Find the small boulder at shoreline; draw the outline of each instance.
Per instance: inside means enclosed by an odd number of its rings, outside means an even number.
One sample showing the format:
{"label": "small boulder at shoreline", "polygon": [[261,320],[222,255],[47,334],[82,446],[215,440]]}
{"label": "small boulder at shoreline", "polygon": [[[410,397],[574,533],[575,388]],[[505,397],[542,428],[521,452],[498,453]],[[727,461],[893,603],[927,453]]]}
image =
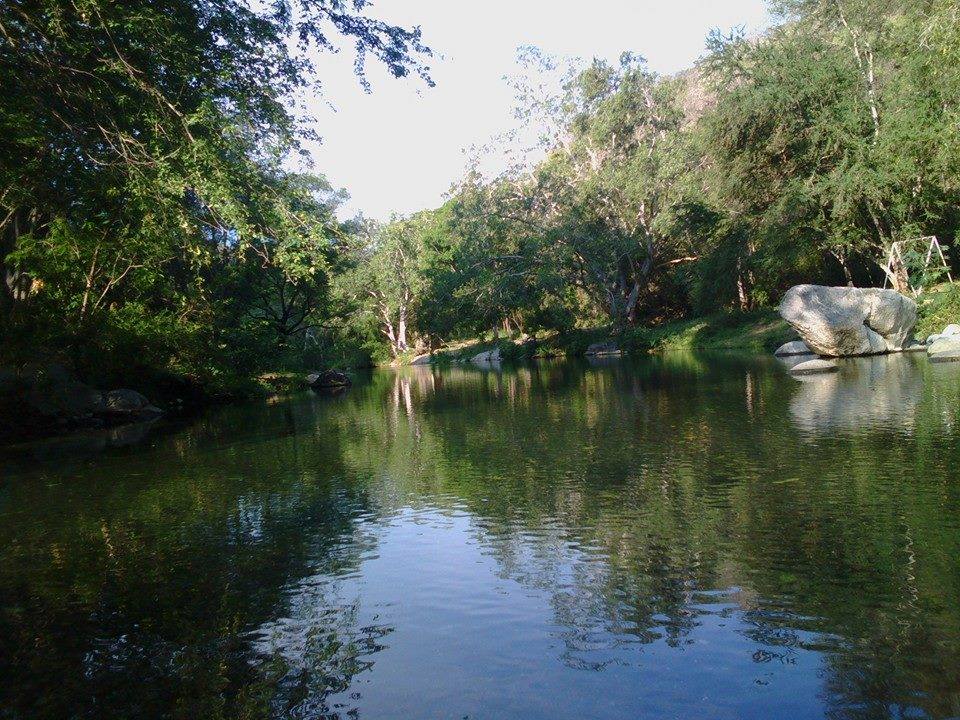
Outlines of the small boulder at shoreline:
{"label": "small boulder at shoreline", "polygon": [[126,420],[134,422],[152,420],[163,414],[161,410],[155,406],[143,395],[135,390],[127,389],[115,389],[104,394],[103,415],[116,420]]}
{"label": "small boulder at shoreline", "polygon": [[127,389],[116,389],[106,393],[104,401],[106,410],[111,412],[124,414],[134,412],[143,408],[150,404],[149,400],[143,395],[135,390]]}
{"label": "small boulder at shoreline", "polygon": [[805,355],[811,355],[815,354],[803,340],[794,340],[786,343],[780,346],[773,354],[778,357],[785,357]]}
{"label": "small boulder at shoreline", "polygon": [[838,369],[837,363],[831,360],[815,359],[799,363],[789,370],[792,375],[802,376],[836,372]]}
{"label": "small boulder at shoreline", "polygon": [[495,348],[490,350],[479,353],[472,357],[471,361],[476,364],[481,365],[500,363],[502,358],[500,348]]}
{"label": "small boulder at shoreline", "polygon": [[960,352],[960,336],[946,337],[941,336],[926,347],[927,352],[931,355],[947,353],[956,353]]}
{"label": "small boulder at shoreline", "polygon": [[326,388],[345,387],[352,385],[350,377],[344,373],[333,369],[329,369],[324,371],[312,373],[307,376],[307,381],[311,388],[318,389]]}
{"label": "small boulder at shoreline", "polygon": [[622,354],[622,352],[618,345],[613,341],[608,341],[590,344],[585,352],[585,356],[595,356],[618,355]]}
{"label": "small boulder at shoreline", "polygon": [[953,362],[960,361],[960,334],[957,335],[947,336],[942,335],[932,342],[927,348],[928,355],[931,362]]}
{"label": "small boulder at shoreline", "polygon": [[414,366],[424,365],[428,365],[433,362],[433,358],[431,354],[427,353],[416,357],[412,360],[410,364]]}
{"label": "small boulder at shoreline", "polygon": [[951,324],[946,326],[942,332],[937,334],[932,334],[927,337],[925,341],[926,346],[930,346],[939,340],[943,340],[960,338],[960,325],[956,324]]}

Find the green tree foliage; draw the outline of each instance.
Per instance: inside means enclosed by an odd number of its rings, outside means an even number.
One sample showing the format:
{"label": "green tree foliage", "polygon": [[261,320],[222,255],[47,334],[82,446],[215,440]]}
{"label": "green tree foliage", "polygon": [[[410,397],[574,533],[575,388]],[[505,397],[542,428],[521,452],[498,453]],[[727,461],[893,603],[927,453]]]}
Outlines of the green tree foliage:
{"label": "green tree foliage", "polygon": [[[685,313],[708,313],[724,307],[748,310],[776,303],[786,288],[798,282],[881,284],[889,246],[893,241],[934,234],[951,246],[958,226],[958,133],[960,109],[960,23],[955,4],[943,0],[867,2],[863,0],[779,0],[771,6],[782,22],[759,37],[714,32],[708,39],[708,54],[691,70],[666,78],[650,71],[641,58],[626,52],[615,65],[598,59],[564,71],[558,62],[529,47],[520,54],[525,72],[516,82],[519,125],[539,127],[540,157],[488,180],[471,171],[437,215],[446,238],[439,263],[429,263],[413,326],[435,337],[450,338],[495,328],[530,332],[584,325],[635,325]],[[547,76],[564,78],[558,92],[546,92]],[[899,289],[909,291],[894,272],[887,278]],[[908,274],[930,274],[916,262]]]}
{"label": "green tree foliage", "polygon": [[396,358],[411,349],[409,331],[416,305],[423,288],[423,233],[431,218],[427,215],[385,224],[369,221],[363,222],[358,231],[352,234],[346,253],[353,267],[338,279],[340,292],[345,301],[353,307],[353,315],[367,331],[370,338],[380,337],[387,342],[392,357]]}
{"label": "green tree foliage", "polygon": [[[335,196],[321,179],[289,174],[287,160],[297,154],[306,129],[296,107],[304,92],[317,89],[310,53],[333,49],[341,39],[353,44],[361,83],[367,56],[380,60],[395,77],[418,74],[429,82],[421,59],[429,55],[418,31],[396,27],[369,16],[367,0],[278,0],[261,4],[236,0],[174,0],[167,2],[84,0],[11,0],[0,8],[0,82],[6,90],[0,103],[0,267],[5,281],[0,292],[0,321],[8,338],[22,336],[24,353],[33,354],[41,343],[113,357],[118,349],[110,337],[141,348],[138,358],[156,351],[151,363],[193,370],[229,365],[243,354],[252,365],[264,362],[266,347],[288,347],[291,336],[306,333],[324,316],[332,247],[339,231],[331,217]],[[238,352],[235,343],[256,337],[264,342]]]}

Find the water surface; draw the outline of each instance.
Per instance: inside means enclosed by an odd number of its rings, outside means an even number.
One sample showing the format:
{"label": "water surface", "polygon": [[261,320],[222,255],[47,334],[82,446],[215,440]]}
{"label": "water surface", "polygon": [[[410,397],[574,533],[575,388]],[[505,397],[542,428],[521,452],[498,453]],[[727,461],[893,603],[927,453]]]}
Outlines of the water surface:
{"label": "water surface", "polygon": [[48,443],[4,451],[0,496],[0,718],[774,718],[944,718],[960,716],[960,365],[929,365],[923,355],[844,361],[840,374],[797,382],[778,360],[727,355],[674,355],[640,360],[545,364],[525,368],[377,371],[340,397],[305,395],[273,403],[225,408],[191,424],[155,428],[149,436]]}

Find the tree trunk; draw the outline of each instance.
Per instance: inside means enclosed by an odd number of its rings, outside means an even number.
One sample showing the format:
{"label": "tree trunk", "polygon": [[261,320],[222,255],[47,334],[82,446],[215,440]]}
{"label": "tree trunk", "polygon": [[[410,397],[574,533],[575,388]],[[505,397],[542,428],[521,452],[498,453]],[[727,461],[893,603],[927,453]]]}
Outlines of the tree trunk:
{"label": "tree trunk", "polygon": [[625,308],[625,314],[627,322],[631,325],[637,323],[637,308],[640,290],[640,282],[635,282],[627,298]]}
{"label": "tree trunk", "polygon": [[831,253],[838,262],[841,268],[848,287],[854,287],[853,277],[845,256],[842,252]]}
{"label": "tree trunk", "polygon": [[742,263],[738,258],[737,265],[737,290],[739,303],[741,311],[746,311],[750,309],[750,304],[749,293],[747,283],[744,278],[744,274],[742,270]]}
{"label": "tree trunk", "polygon": [[398,326],[398,332],[396,340],[397,348],[399,352],[403,352],[408,349],[407,336],[407,318],[406,305],[400,307]]}

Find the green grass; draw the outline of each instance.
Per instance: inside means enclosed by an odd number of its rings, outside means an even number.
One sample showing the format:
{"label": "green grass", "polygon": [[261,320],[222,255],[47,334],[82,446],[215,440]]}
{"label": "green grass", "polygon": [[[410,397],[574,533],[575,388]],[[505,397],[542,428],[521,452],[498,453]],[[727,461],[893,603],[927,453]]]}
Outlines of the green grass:
{"label": "green grass", "polygon": [[917,302],[918,306],[918,320],[916,332],[916,337],[922,341],[929,335],[940,333],[948,325],[954,323],[960,323],[960,284],[944,284],[929,290],[921,295]]}
{"label": "green grass", "polygon": [[627,351],[664,351],[702,349],[741,349],[761,352],[772,351],[785,342],[796,338],[796,332],[770,308],[746,313],[734,312],[723,312],[704,317],[673,321],[656,326],[638,328],[625,332],[620,345]]}

